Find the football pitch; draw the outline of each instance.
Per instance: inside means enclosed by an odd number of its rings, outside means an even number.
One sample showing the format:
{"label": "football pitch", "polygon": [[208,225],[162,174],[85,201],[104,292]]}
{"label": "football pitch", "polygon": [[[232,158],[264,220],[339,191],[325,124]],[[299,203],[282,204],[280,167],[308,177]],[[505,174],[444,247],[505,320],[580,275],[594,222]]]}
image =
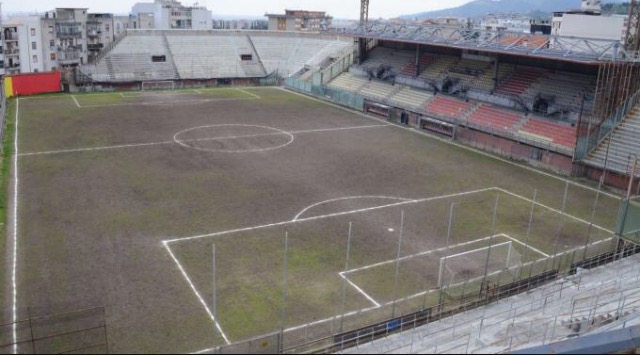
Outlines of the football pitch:
{"label": "football pitch", "polygon": [[[34,350],[23,320],[98,308],[99,339],[92,351],[124,352],[197,352],[276,332],[284,334],[284,344],[295,344],[422,309],[443,301],[442,288],[450,289],[449,295],[478,291],[482,282],[509,283],[552,269],[566,269],[570,264],[612,249],[615,244],[613,233],[620,201],[617,196],[457,145],[447,141],[277,88],[219,88],[187,90],[40,96],[14,100],[9,119],[17,128],[10,138],[15,140],[5,255],[0,337],[3,352]],[[69,338],[41,345],[41,350],[66,351],[82,348]],[[74,320],[80,329],[93,329],[92,320]]]}

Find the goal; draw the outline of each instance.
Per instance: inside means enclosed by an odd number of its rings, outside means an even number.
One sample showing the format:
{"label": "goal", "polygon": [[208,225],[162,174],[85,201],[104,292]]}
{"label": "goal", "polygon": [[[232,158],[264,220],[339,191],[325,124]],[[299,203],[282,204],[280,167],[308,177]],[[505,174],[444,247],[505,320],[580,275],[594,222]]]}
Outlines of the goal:
{"label": "goal", "polygon": [[172,90],[176,87],[174,81],[146,81],[141,83],[141,90],[143,91],[158,90]]}
{"label": "goal", "polygon": [[438,287],[457,285],[466,282],[479,279],[487,274],[488,275],[507,269],[511,269],[522,265],[522,256],[513,246],[513,241],[508,241],[484,247],[446,256],[440,258],[440,263],[438,281]]}

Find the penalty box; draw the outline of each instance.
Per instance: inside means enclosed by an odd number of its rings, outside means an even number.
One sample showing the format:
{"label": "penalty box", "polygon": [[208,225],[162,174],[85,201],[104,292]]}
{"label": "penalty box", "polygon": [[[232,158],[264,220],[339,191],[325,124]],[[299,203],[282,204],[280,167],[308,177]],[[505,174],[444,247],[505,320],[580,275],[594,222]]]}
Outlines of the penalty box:
{"label": "penalty box", "polygon": [[[521,263],[536,260],[584,246],[584,241],[553,243],[560,224],[575,235],[590,234],[590,243],[608,246],[604,241],[611,237],[610,231],[579,218],[505,190],[493,187],[471,191],[418,199],[382,196],[353,196],[316,203],[304,209],[291,220],[188,237],[164,240],[163,244],[201,305],[227,341],[244,339],[274,331],[274,321],[280,319],[283,299],[287,310],[285,328],[333,317],[344,312],[367,309],[412,296],[438,285],[438,278],[443,279],[442,257],[446,259],[454,277],[474,277],[474,272],[484,267],[482,250],[493,250],[495,255],[510,253]],[[491,270],[513,266],[500,260],[517,260],[510,257],[493,257]],[[472,253],[478,260],[470,267],[460,267]],[[344,310],[340,306],[345,283],[351,285],[346,292]],[[283,298],[283,277],[286,273],[286,297]],[[398,248],[401,232],[400,262],[398,268]],[[534,223],[532,227],[527,223],[532,212]],[[397,271],[399,282],[394,286],[394,276]],[[237,319],[252,320],[246,325]]]}

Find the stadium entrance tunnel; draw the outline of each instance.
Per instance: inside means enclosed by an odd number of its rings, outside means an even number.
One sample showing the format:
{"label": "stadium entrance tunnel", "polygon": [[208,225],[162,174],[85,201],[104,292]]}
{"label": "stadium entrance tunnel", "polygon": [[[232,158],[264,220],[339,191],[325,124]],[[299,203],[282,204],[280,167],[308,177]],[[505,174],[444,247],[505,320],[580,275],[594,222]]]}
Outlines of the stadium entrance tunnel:
{"label": "stadium entrance tunnel", "polygon": [[188,148],[203,151],[221,153],[244,153],[268,151],[286,147],[294,141],[294,137],[291,133],[272,127],[256,125],[236,124],[221,124],[217,125],[201,126],[186,129],[175,134],[173,138],[176,143]]}

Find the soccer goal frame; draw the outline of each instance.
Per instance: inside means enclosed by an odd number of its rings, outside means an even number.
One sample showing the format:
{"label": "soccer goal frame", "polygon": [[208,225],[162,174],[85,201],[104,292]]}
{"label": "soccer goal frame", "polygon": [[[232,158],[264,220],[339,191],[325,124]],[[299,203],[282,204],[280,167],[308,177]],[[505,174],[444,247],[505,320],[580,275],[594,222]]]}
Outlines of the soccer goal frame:
{"label": "soccer goal frame", "polygon": [[[446,256],[440,257],[438,279],[437,287],[443,287],[444,279],[448,273],[452,279],[457,275],[456,271],[451,269],[448,263],[449,260],[455,258],[460,258],[474,254],[482,253],[483,258],[491,257],[492,252],[501,248],[506,248],[506,254],[504,258],[504,269],[508,269],[522,264],[521,255],[513,246],[513,241],[508,241],[499,243]],[[484,272],[489,273],[489,270],[483,270]]]}
{"label": "soccer goal frame", "polygon": [[175,88],[175,82],[173,81],[143,81],[141,84],[141,91],[162,90],[174,90]]}

